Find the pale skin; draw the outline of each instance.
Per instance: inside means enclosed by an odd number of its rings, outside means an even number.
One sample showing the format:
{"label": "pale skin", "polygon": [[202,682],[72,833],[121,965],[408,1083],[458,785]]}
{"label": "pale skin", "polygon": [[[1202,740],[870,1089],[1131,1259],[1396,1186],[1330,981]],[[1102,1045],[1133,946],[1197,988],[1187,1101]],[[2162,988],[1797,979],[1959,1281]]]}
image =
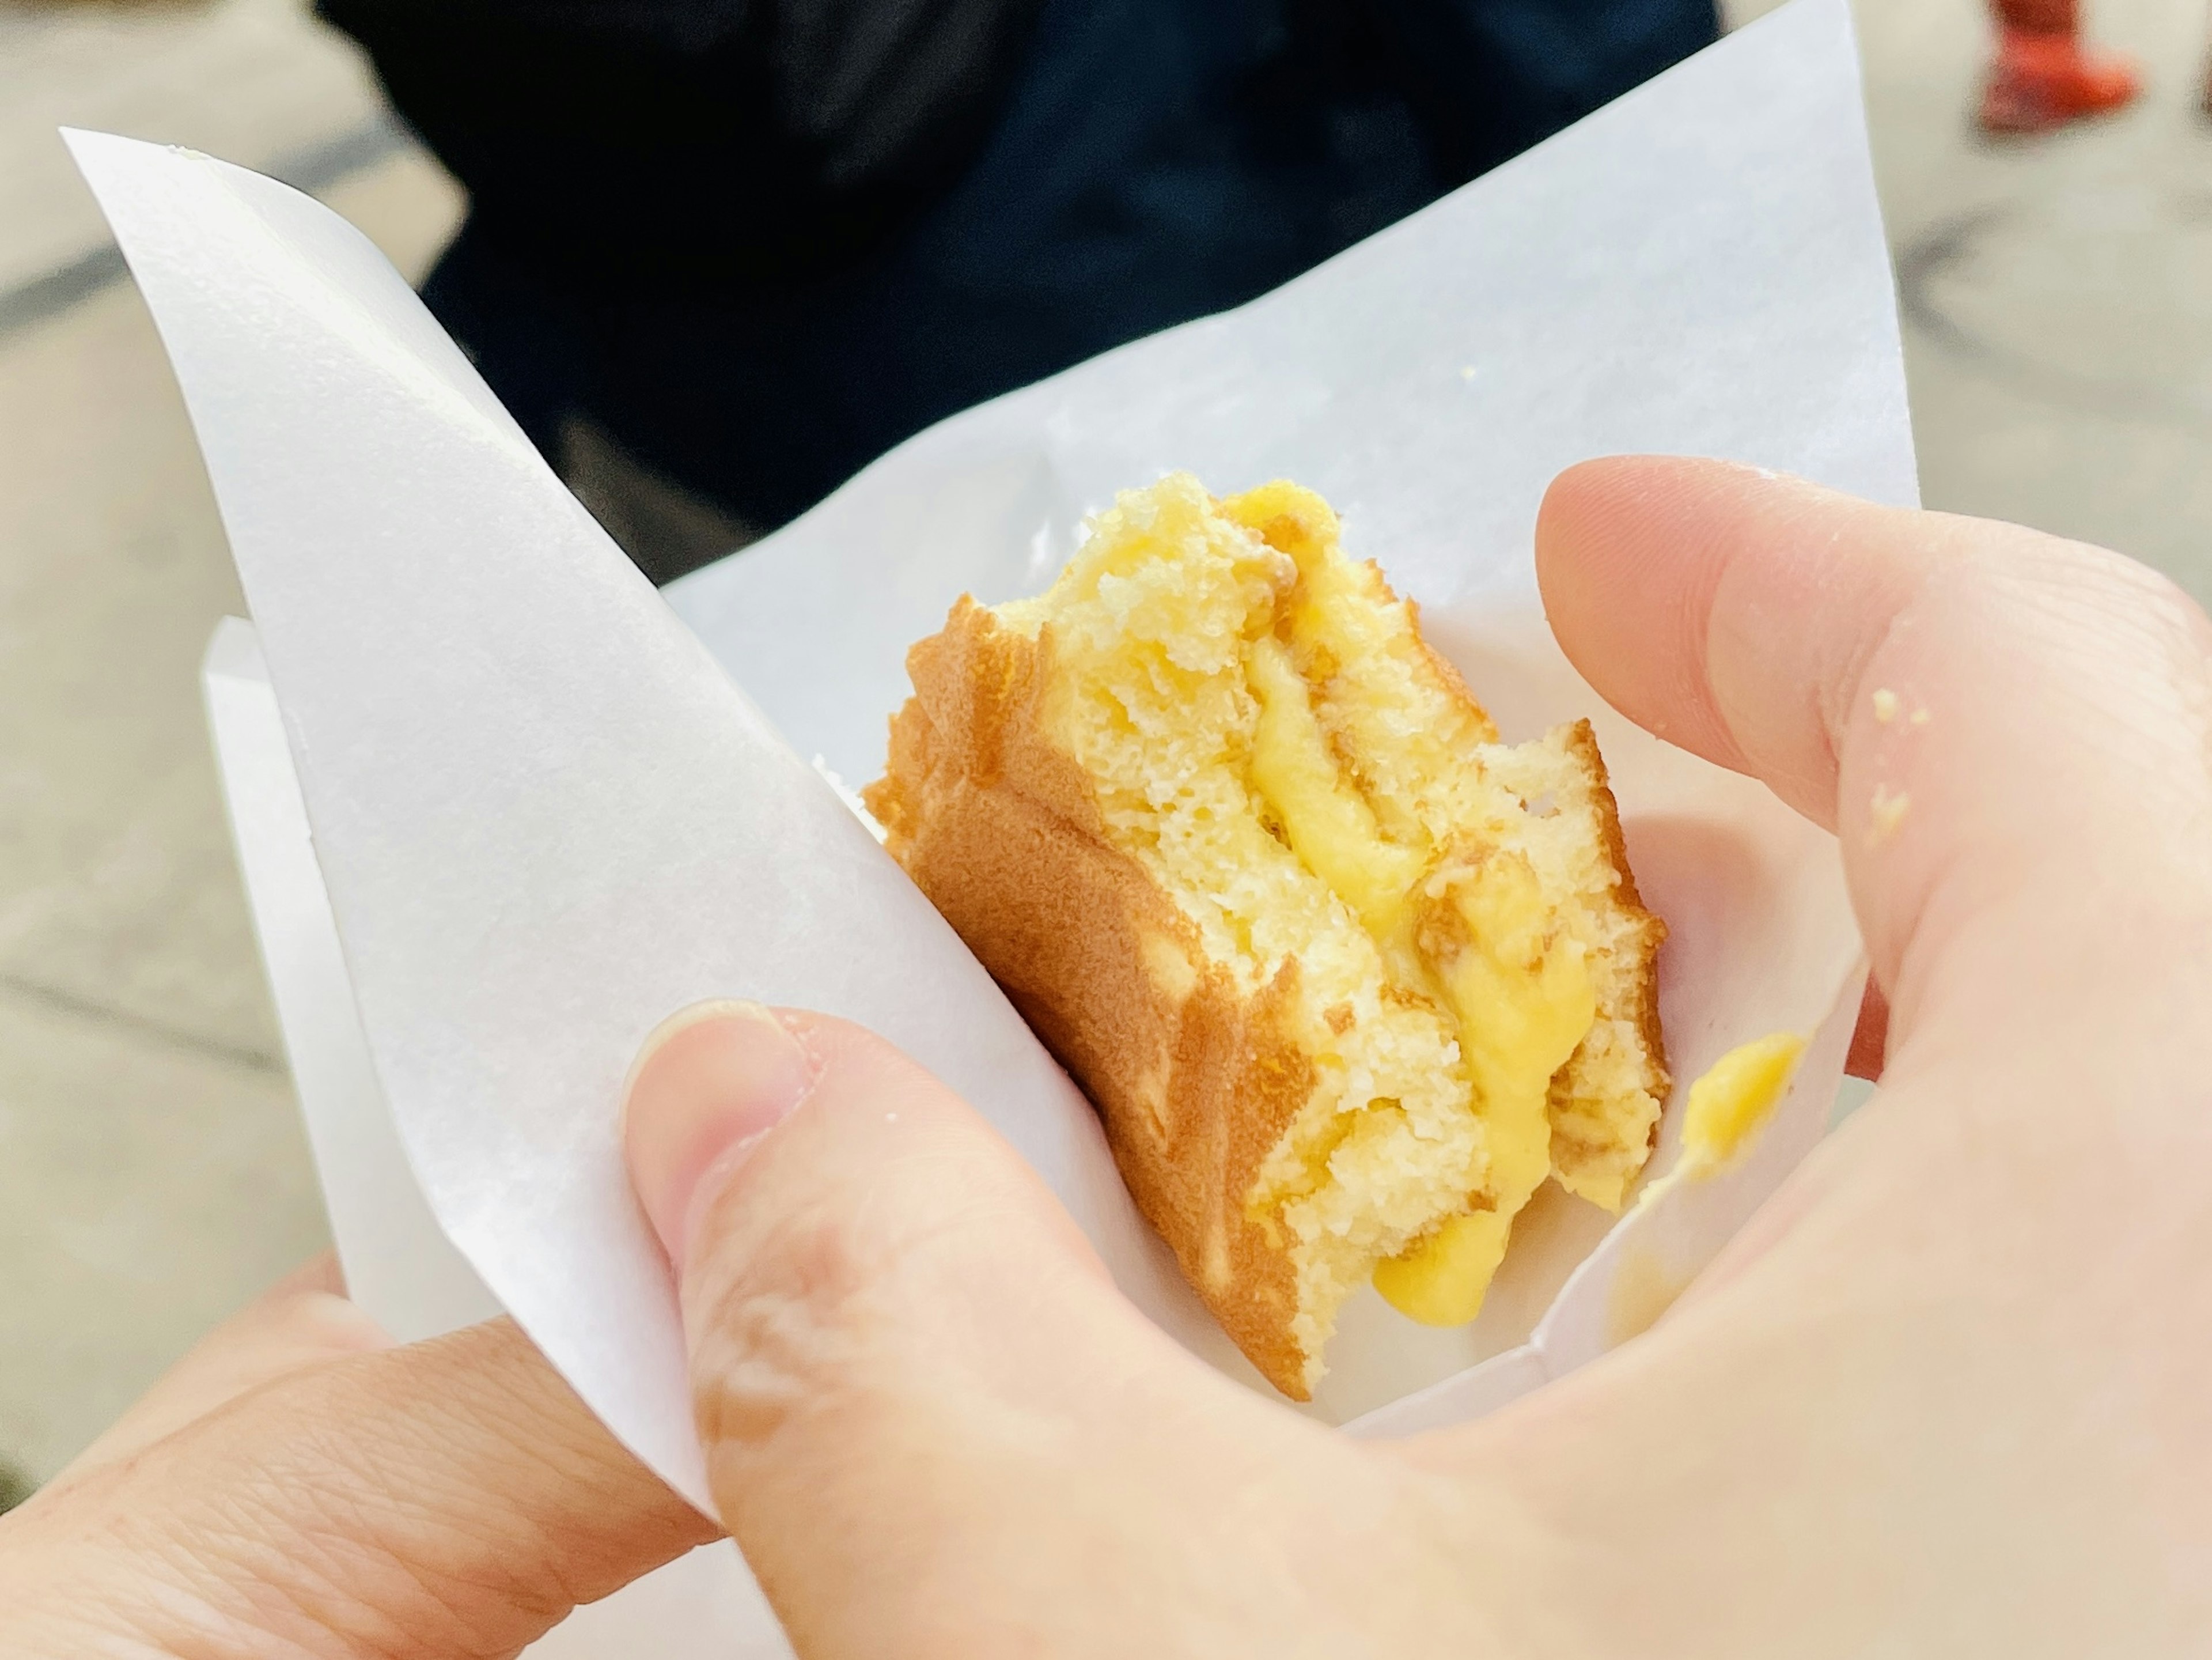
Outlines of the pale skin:
{"label": "pale skin", "polygon": [[[1720,463],[1628,459],[1584,465],[1554,483],[1536,538],[1547,605],[1563,644],[1601,693],[1664,738],[1765,780],[1789,805],[1835,830],[1881,991],[1862,1037],[1881,1086],[1664,1321],[1607,1359],[1479,1424],[1392,1445],[1347,1442],[1194,1362],[1121,1299],[1050,1195],[964,1104],[879,1040],[824,1016],[723,1006],[671,1023],[637,1071],[628,1112],[633,1177],[679,1276],[718,1506],[808,1660],[885,1657],[2160,1655],[2212,1649],[2212,1091],[2198,1031],[2212,1005],[2212,623],[2168,584],[2116,556],[2010,526],[1895,511]],[[621,1454],[511,1327],[394,1348],[329,1286],[299,1280],[218,1335],[70,1472],[0,1525],[0,1656],[463,1659],[512,1654],[555,1620],[714,1531]]]}

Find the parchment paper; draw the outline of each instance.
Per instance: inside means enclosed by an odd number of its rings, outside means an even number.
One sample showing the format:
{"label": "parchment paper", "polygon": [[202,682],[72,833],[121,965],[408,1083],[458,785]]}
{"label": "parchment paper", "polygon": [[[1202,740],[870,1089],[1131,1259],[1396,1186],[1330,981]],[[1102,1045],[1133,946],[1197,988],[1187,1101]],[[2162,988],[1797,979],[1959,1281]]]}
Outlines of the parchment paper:
{"label": "parchment paper", "polygon": [[[218,625],[204,660],[203,686],[234,842],[349,1294],[389,1332],[404,1341],[428,1337],[497,1315],[500,1304],[441,1231],[408,1164],[363,1036],[276,698],[251,624],[232,617]],[[785,1660],[792,1651],[736,1548],[725,1541],[699,1548],[570,1617],[527,1652],[535,1660]]]}
{"label": "parchment paper", "polygon": [[[1686,1081],[1730,1044],[1782,1026],[1821,1035],[1761,1153],[1729,1180],[1676,1189],[1683,1215],[1631,1223],[1686,1278],[1815,1134],[1834,1087],[1857,952],[1832,846],[1764,794],[1613,721],[1554,650],[1534,611],[1528,532],[1545,481],[1583,455],[1632,448],[1728,453],[1899,503],[1915,494],[1893,308],[1843,0],[1800,0],[1486,179],[1244,310],[1143,342],[925,433],[764,545],[655,595],[554,478],[452,345],[367,242],[306,198],[216,161],[91,134],[71,139],[161,326],[200,435],[274,685],[368,1060],[428,1209],[453,1246],[629,1446],[702,1504],[671,1288],[620,1168],[615,1092],[639,1039],[670,1009],[705,995],[750,995],[840,1012],[901,1043],[977,1104],[1054,1186],[1133,1301],[1201,1355],[1248,1377],[1129,1207],[1088,1109],[963,949],[801,757],[818,757],[856,782],[879,766],[884,720],[904,693],[900,658],[964,587],[990,599],[1042,586],[1111,489],[1184,465],[1224,492],[1283,473],[1321,487],[1344,512],[1352,551],[1378,557],[1511,737],[1576,714],[1597,716],[1645,894],[1672,927],[1662,1003],[1676,1073]],[[1626,1246],[1589,1257],[1605,1219],[1561,1201],[1532,1220],[1482,1322],[1440,1335],[1357,1308],[1334,1349],[1324,1415],[1407,1428],[1491,1406],[1604,1346],[1606,1286]],[[1528,1349],[1515,1350],[1585,1258],[1588,1268]]]}

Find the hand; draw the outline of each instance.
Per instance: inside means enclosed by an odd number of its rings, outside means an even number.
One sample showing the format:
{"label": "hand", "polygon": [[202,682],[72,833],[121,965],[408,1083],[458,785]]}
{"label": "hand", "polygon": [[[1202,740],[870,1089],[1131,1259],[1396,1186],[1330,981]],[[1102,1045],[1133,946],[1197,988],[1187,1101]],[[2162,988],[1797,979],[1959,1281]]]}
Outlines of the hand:
{"label": "hand", "polygon": [[342,1295],[327,1259],[295,1276],[208,1339],[93,1448],[0,1525],[0,1657],[108,1660],[483,1660],[514,1655],[570,1612],[711,1536],[713,1529],[617,1447],[511,1323],[499,1320],[426,1343],[398,1347]]}
{"label": "hand", "polygon": [[2115,556],[2012,527],[1874,508],[1800,483],[1708,462],[1628,459],[1577,467],[1553,486],[1537,533],[1543,592],[1561,642],[1599,690],[1656,733],[1765,781],[1797,810],[1834,830],[1890,1018],[1882,1087],[1658,1328],[1595,1365],[1478,1424],[1392,1445],[1351,1442],[1245,1392],[1188,1358],[1121,1298],[1050,1195],[974,1114],[914,1064],[853,1026],[805,1012],[711,1007],[664,1035],[635,1080],[627,1133],[638,1191],[679,1270],[702,1431],[720,1511],[809,1660],[902,1656],[2149,1655],[2212,1647],[2212,1394],[2203,1380],[2212,1317],[2212,1091],[2201,1035],[2212,994],[2212,625],[2168,584]]}

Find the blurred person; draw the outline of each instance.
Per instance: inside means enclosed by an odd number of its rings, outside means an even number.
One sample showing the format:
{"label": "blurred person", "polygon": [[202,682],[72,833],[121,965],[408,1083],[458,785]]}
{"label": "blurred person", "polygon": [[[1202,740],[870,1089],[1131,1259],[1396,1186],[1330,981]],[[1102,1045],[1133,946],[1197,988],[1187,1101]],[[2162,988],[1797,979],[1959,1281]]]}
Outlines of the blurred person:
{"label": "blurred person", "polygon": [[[679,1284],[698,1428],[720,1521],[739,1541],[801,1660],[1391,1656],[1759,1660],[1885,1656],[2174,1657],[2212,1653],[2212,1397],[2203,1380],[2212,1305],[2212,1134],[2202,1031],[2212,997],[2212,621],[2168,582],[2117,556],[2014,526],[1878,507],[1754,469],[1670,457],[1588,462],[1553,483],[1534,532],[1546,609],[1567,656],[1617,708],[1832,829],[1874,976],[1852,1064],[1881,1081],[1655,1328],[1482,1420],[1389,1442],[1347,1438],[1232,1381],[1182,1348],[1122,1298],[1054,1195],[981,1117],[917,1065],[860,1029],[817,1014],[712,1005],[664,1025],[633,1073],[625,1134],[634,1187]],[[341,1296],[326,1268],[300,1277],[210,1340],[74,1466],[0,1523],[0,1660],[489,1660],[717,1530],[624,1453],[509,1321],[395,1347]]]}
{"label": "blurred person", "polygon": [[2050,131],[2078,120],[2115,112],[2132,102],[2141,91],[2141,76],[2130,59],[2087,46],[2081,38],[2080,0],[1992,0],[1999,33],[1996,56],[1985,82],[1979,114],[1980,126],[1992,134],[2028,134]]}
{"label": "blurred person", "polygon": [[944,417],[1155,330],[1249,301],[1557,131],[1717,38],[1714,0],[320,0],[321,13],[366,46],[395,106],[470,192],[468,222],[424,286],[424,298],[545,454],[557,460],[579,417],[635,460],[757,532],[786,522],[893,444]]}

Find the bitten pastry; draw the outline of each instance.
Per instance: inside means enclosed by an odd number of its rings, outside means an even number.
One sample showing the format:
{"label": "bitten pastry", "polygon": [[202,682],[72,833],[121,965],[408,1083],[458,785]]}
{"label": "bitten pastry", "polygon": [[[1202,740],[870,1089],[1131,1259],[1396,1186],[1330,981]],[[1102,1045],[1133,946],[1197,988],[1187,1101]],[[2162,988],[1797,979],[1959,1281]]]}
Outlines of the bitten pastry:
{"label": "bitten pastry", "polygon": [[1640,906],[1602,763],[1586,721],[1510,748],[1375,569],[1342,555],[1335,515],[1317,495],[1284,482],[1217,502],[1187,474],[1120,496],[1044,596],[987,609],[965,598],[908,660],[916,694],[892,721],[888,774],[865,794],[896,856],[1097,1104],[1125,1181],[1195,1287],[1251,1361],[1286,1395],[1309,1399],[1342,1302],[1366,1278],[1408,1316],[1437,1324],[1472,1319],[1506,1248],[1514,1218],[1547,1178],[1613,1209],[1647,1158],[1667,1085],[1653,980],[1662,924]]}

